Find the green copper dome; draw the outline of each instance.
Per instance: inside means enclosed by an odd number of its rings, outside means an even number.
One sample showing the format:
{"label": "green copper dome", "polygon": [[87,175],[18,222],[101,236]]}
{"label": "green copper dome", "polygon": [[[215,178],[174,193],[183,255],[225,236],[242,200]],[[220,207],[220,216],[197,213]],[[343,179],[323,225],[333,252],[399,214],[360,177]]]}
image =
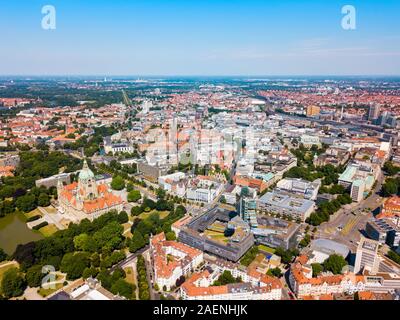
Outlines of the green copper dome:
{"label": "green copper dome", "polygon": [[87,162],[85,159],[83,166],[83,167],[79,174],[79,180],[88,181],[86,180],[94,179],[94,174],[90,169],[88,166]]}

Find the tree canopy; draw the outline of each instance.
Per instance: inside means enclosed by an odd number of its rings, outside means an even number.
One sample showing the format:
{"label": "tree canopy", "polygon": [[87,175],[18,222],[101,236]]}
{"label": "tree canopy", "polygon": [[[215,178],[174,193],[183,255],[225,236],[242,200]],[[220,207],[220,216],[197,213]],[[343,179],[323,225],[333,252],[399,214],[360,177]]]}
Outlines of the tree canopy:
{"label": "tree canopy", "polygon": [[90,264],[89,254],[84,252],[79,252],[77,253],[69,253],[65,254],[61,262],[61,271],[67,273],[67,279],[70,280],[74,280],[79,278],[83,276],[83,272]]}
{"label": "tree canopy", "polygon": [[141,199],[141,195],[140,191],[136,190],[133,190],[129,192],[127,198],[128,202],[136,202],[140,200]]}
{"label": "tree canopy", "polygon": [[9,298],[21,296],[26,288],[26,282],[23,276],[17,268],[12,268],[8,270],[3,274],[3,275],[1,283],[1,290],[4,296],[9,299]]}
{"label": "tree canopy", "polygon": [[125,188],[125,181],[122,177],[118,175],[118,176],[113,177],[111,184],[112,189],[117,191],[122,190]]}
{"label": "tree canopy", "polygon": [[32,288],[35,287],[39,287],[43,278],[45,275],[46,274],[42,273],[42,265],[34,265],[27,270],[26,275],[26,279],[28,286]]}
{"label": "tree canopy", "polygon": [[0,262],[2,262],[8,259],[8,256],[2,248],[0,248]]}
{"label": "tree canopy", "polygon": [[341,256],[336,254],[332,254],[325,260],[323,264],[324,270],[329,271],[330,271],[335,274],[339,274],[342,273],[343,267],[345,267],[347,264],[346,260]]}
{"label": "tree canopy", "polygon": [[241,281],[240,277],[238,278],[233,277],[232,273],[230,271],[226,270],[225,270],[213,284],[213,286],[219,286],[236,283],[242,282]]}

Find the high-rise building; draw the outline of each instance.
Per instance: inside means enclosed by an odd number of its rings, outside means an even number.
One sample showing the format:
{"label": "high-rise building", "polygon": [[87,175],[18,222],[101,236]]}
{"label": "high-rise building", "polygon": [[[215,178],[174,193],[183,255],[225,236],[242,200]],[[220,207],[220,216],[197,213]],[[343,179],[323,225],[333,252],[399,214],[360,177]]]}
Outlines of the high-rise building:
{"label": "high-rise building", "polygon": [[383,112],[382,112],[376,121],[377,124],[381,126],[385,125],[390,115],[389,112],[385,111]]}
{"label": "high-rise building", "polygon": [[386,243],[391,247],[398,247],[400,243],[400,226],[395,224],[389,219],[374,219],[367,222],[365,230],[368,237],[374,240],[378,241],[382,244]]}
{"label": "high-rise building", "polygon": [[256,211],[257,203],[256,205],[256,200],[246,196],[242,194],[239,201],[237,206],[237,210],[241,218],[245,221],[249,223],[250,227],[254,228],[258,227]]}
{"label": "high-rise building", "polygon": [[376,104],[370,106],[369,111],[368,120],[374,120],[378,119],[380,112],[380,105]]}
{"label": "high-rise building", "polygon": [[365,185],[364,181],[362,180],[356,180],[352,183],[351,192],[351,197],[354,202],[358,202],[362,201],[364,197]]}
{"label": "high-rise building", "polygon": [[380,261],[378,254],[379,242],[374,240],[369,239],[362,237],[357,248],[354,272],[357,273],[365,269],[372,273],[378,272]]}
{"label": "high-rise building", "polygon": [[320,113],[320,108],[319,106],[311,105],[306,107],[306,113],[307,117],[313,117],[311,116],[319,115]]}
{"label": "high-rise building", "polygon": [[398,120],[397,119],[395,116],[391,115],[387,118],[387,119],[385,124],[389,126],[390,127],[395,128],[397,125]]}
{"label": "high-rise building", "polygon": [[152,102],[150,101],[145,100],[142,105],[142,112],[143,114],[147,114],[150,110],[152,106]]}

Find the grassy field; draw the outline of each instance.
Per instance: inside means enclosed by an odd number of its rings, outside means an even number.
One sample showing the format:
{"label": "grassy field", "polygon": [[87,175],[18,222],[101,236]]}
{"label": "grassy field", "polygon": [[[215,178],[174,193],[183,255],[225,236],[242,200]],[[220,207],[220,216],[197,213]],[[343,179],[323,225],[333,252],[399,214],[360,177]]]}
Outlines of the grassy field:
{"label": "grassy field", "polygon": [[225,236],[223,232],[218,232],[209,230],[205,230],[204,233],[207,236],[213,239],[214,240],[226,243],[227,242],[229,241],[227,237]]}
{"label": "grassy field", "polygon": [[52,235],[53,234],[58,231],[57,227],[53,224],[50,224],[40,229],[39,230],[39,231],[43,236],[48,237]]}
{"label": "grassy field", "polygon": [[42,216],[42,215],[39,209],[36,209],[28,213],[24,213],[25,217],[28,219],[35,216],[39,215]]}
{"label": "grassy field", "polygon": [[275,253],[275,249],[268,247],[264,245],[259,245],[258,248],[261,252],[262,251],[273,254]]}
{"label": "grassy field", "polygon": [[65,280],[66,276],[65,274],[61,274],[57,273],[56,276],[56,280],[55,281]]}
{"label": "grassy field", "polygon": [[126,274],[125,280],[129,283],[135,285],[136,289],[135,291],[134,298],[138,297],[137,296],[137,292],[138,290],[136,280],[136,275],[132,267],[125,267],[124,270]]}
{"label": "grassy field", "polygon": [[42,297],[46,297],[58,290],[62,288],[63,286],[63,284],[61,283],[57,283],[54,289],[48,288],[41,288],[37,291]]}
{"label": "grassy field", "polygon": [[213,225],[208,228],[211,231],[222,233],[225,231],[225,227],[215,226]]}
{"label": "grassy field", "polygon": [[135,278],[135,274],[132,267],[126,267],[125,269],[124,267],[125,274],[126,272],[126,276],[125,280],[129,283],[134,284],[136,284]]}
{"label": "grassy field", "polygon": [[149,212],[148,213],[144,212],[139,215],[138,217],[143,220],[144,219],[145,219],[153,213],[158,213],[160,217],[160,219],[163,219],[169,215],[169,211],[160,211],[162,212],[155,210],[153,210]]}
{"label": "grassy field", "polygon": [[50,214],[53,214],[57,213],[57,209],[52,206],[47,207],[43,208],[46,212]]}

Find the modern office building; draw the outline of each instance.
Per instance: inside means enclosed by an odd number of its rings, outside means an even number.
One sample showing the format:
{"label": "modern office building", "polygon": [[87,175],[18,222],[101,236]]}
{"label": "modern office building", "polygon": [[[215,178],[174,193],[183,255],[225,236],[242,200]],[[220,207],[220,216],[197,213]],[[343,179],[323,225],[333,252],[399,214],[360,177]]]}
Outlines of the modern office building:
{"label": "modern office building", "polygon": [[400,227],[388,219],[374,219],[367,222],[365,231],[367,235],[372,239],[377,241],[382,244],[386,243],[387,244],[392,247],[398,247],[400,242]]}
{"label": "modern office building", "polygon": [[144,161],[138,161],[137,164],[137,169],[138,173],[142,174],[144,178],[152,182],[158,182],[158,178],[163,175],[167,174],[168,168],[159,166],[157,165],[151,165]]}
{"label": "modern office building", "polygon": [[385,221],[381,219],[377,220],[378,219],[374,219],[369,221],[366,223],[365,231],[369,238],[379,242],[379,243],[383,244],[386,242],[388,229],[387,230],[387,225]]}
{"label": "modern office building", "polygon": [[368,120],[373,121],[377,119],[378,119],[380,112],[380,105],[376,104],[372,105],[371,105],[369,109]]}
{"label": "modern office building", "polygon": [[[211,209],[204,214],[192,220],[180,229],[178,240],[190,246],[213,254],[228,260],[237,261],[254,245],[254,237],[247,224],[243,222],[239,225],[237,221],[234,223],[230,223],[232,220],[232,215],[230,211],[217,207]],[[219,222],[226,225],[228,229],[228,224],[238,226],[230,237],[226,237],[226,241],[220,241],[220,239],[207,235],[206,230],[216,222]],[[241,217],[235,216],[236,220],[241,220]]]}
{"label": "modern office building", "polygon": [[281,219],[272,217],[265,215],[260,215],[257,219],[258,223],[258,227],[251,230],[258,244],[263,244],[269,247],[276,248],[280,247],[286,250],[296,247],[299,241],[298,238],[300,226],[299,224]]}
{"label": "modern office building", "polygon": [[256,228],[258,225],[257,220],[256,209],[257,205],[256,200],[248,197],[242,196],[239,200],[237,206],[237,211],[241,218],[246,222],[248,222],[251,228]]}
{"label": "modern office building", "polygon": [[277,214],[283,215],[287,215],[291,217],[296,220],[299,219],[304,222],[311,214],[315,209],[315,202],[310,200],[292,197],[286,194],[278,192],[268,192],[259,199],[258,204],[260,210]]}
{"label": "modern office building", "polygon": [[378,255],[379,243],[378,241],[373,240],[362,237],[357,248],[355,264],[354,268],[354,272],[357,273],[361,272],[365,269],[369,270],[370,272],[374,273],[378,272],[379,268],[380,260]]}
{"label": "modern office building", "polygon": [[315,116],[320,114],[320,108],[319,106],[311,105],[309,106],[307,106],[306,111],[306,116],[309,117]]}
{"label": "modern office building", "polygon": [[142,113],[145,114],[149,113],[151,108],[152,108],[152,102],[147,100],[145,100],[142,105]]}
{"label": "modern office building", "polygon": [[354,202],[361,202],[364,198],[365,184],[363,180],[355,180],[352,185],[351,188],[351,197]]}
{"label": "modern office building", "polygon": [[362,161],[354,161],[347,166],[345,171],[339,176],[338,183],[350,191],[353,201],[359,202],[372,188],[381,171],[379,164],[374,164]]}
{"label": "modern office building", "polygon": [[289,193],[295,196],[298,196],[305,199],[312,200],[316,200],[318,193],[318,191],[321,185],[321,181],[317,180],[313,182],[311,182],[301,179],[289,178],[285,178],[278,182],[275,189],[285,192]]}

